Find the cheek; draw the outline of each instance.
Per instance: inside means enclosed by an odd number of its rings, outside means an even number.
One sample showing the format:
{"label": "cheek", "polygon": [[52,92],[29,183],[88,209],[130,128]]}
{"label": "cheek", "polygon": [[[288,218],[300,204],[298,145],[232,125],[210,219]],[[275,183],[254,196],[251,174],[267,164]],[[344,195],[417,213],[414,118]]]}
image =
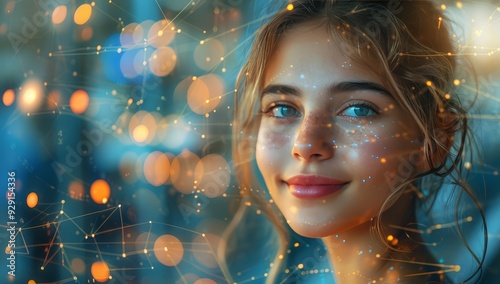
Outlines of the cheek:
{"label": "cheek", "polygon": [[394,188],[406,179],[414,175],[421,165],[423,160],[418,141],[412,138],[416,136],[409,133],[405,133],[382,128],[358,127],[354,131],[350,131],[344,138],[344,143],[347,147],[343,159],[350,164],[349,168],[353,169],[354,173],[361,182],[370,188]]}
{"label": "cheek", "polygon": [[291,137],[289,134],[282,131],[274,131],[267,127],[261,127],[261,128],[258,134],[257,147],[269,149],[281,149],[290,143]]}
{"label": "cheek", "polygon": [[269,175],[274,174],[277,169],[283,162],[284,155],[291,152],[291,144],[292,138],[288,133],[278,132],[272,130],[266,127],[261,127],[258,134],[256,146],[256,156],[257,164],[265,179]]}

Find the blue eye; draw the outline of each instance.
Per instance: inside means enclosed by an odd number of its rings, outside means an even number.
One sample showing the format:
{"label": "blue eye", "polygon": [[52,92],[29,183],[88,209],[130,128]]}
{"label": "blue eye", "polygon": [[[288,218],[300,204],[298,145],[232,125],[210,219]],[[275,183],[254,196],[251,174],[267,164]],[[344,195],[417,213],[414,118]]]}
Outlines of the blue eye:
{"label": "blue eye", "polygon": [[372,116],[377,114],[377,112],[373,110],[374,109],[369,106],[364,105],[360,104],[356,104],[358,105],[354,105],[350,106],[343,111],[343,114],[347,116],[356,117],[367,117]]}
{"label": "blue eye", "polygon": [[284,105],[276,105],[270,110],[273,116],[279,118],[297,117],[300,116],[300,113],[294,108],[290,106]]}

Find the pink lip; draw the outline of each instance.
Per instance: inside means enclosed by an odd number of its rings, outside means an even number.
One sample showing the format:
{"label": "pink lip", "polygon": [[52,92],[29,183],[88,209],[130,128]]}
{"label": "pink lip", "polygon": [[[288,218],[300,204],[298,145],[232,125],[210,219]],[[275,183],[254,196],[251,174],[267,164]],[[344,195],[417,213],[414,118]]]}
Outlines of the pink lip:
{"label": "pink lip", "polygon": [[340,190],[346,186],[349,182],[319,176],[311,175],[298,175],[285,180],[288,186],[290,193],[294,196],[298,198],[305,199],[310,199],[319,198],[331,194]]}

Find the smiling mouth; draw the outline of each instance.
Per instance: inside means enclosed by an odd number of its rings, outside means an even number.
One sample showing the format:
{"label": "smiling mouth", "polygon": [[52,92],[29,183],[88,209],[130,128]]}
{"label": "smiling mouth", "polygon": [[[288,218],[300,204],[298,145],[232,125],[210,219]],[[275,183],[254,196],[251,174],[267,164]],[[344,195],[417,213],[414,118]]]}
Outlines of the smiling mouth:
{"label": "smiling mouth", "polygon": [[332,194],[341,190],[347,186],[350,182],[343,181],[339,180],[316,176],[295,176],[291,178],[284,181],[287,185],[289,192],[294,196],[301,199],[311,199],[320,198]]}

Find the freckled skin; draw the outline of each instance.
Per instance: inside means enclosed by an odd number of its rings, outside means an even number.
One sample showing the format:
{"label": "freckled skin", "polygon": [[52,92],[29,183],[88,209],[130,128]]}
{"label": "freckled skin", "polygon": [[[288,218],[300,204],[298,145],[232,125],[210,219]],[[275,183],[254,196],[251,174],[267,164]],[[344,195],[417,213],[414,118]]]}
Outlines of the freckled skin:
{"label": "freckled skin", "polygon": [[[376,215],[394,186],[387,181],[387,174],[397,175],[401,162],[398,157],[407,157],[412,153],[419,151],[419,146],[413,142],[419,138],[416,124],[406,111],[391,97],[371,90],[359,90],[330,94],[327,90],[331,84],[346,81],[367,81],[383,85],[379,77],[364,66],[355,63],[334,48],[335,39],[331,39],[324,29],[302,26],[293,29],[282,38],[266,69],[264,86],[275,84],[292,86],[301,91],[297,97],[280,94],[271,94],[262,96],[262,109],[273,103],[285,103],[298,111],[298,115],[279,120],[270,113],[262,113],[256,148],[257,163],[273,200],[296,232],[307,237],[324,237],[333,235],[367,222]],[[342,190],[317,199],[300,199],[291,194],[284,180],[300,174],[316,175],[349,182]],[[368,101],[379,113],[364,117],[353,117],[352,105]],[[350,64],[349,68],[343,68],[344,61]]]}

